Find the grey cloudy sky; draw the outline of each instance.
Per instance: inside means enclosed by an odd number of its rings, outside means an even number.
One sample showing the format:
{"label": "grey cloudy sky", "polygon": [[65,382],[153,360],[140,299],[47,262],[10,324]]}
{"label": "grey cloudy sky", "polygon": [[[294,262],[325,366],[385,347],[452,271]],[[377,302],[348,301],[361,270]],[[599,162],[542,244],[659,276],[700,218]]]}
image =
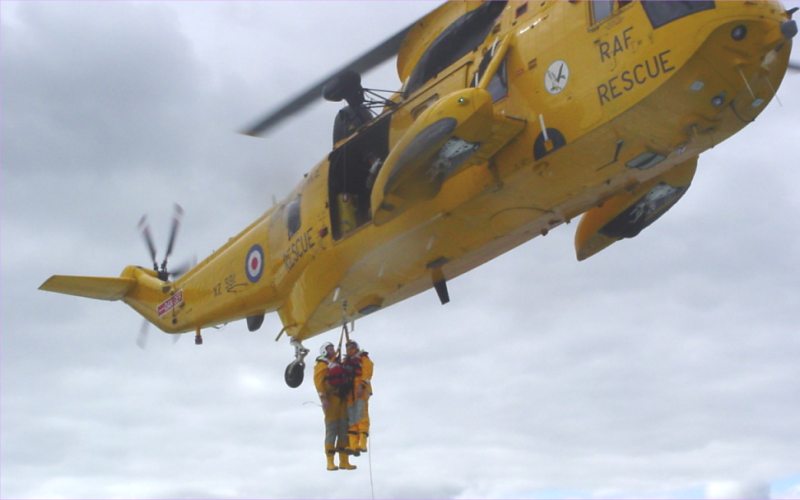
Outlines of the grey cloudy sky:
{"label": "grey cloudy sky", "polygon": [[[702,156],[693,186],[677,206],[634,240],[622,242],[579,264],[574,258],[572,224],[516,249],[450,283],[451,303],[442,308],[432,290],[356,323],[356,335],[376,360],[371,452],[357,460],[357,472],[325,472],[321,415],[311,383],[292,391],[283,384],[283,370],[293,354],[287,342],[273,342],[281,324],[273,314],[256,334],[240,322],[205,332],[205,346],[195,347],[190,336],[176,343],[153,328],[145,351],[135,346],[141,320],[126,306],[39,292],[35,289],[51,274],[117,275],[126,264],[148,264],[135,222],[147,211],[163,250],[173,201],[186,209],[174,261],[204,257],[289,191],[327,151],[336,104],[320,102],[261,141],[233,133],[284,99],[436,6],[430,3],[302,2],[1,2],[2,115],[1,316],[0,496],[4,498],[156,498],[371,497],[415,497],[800,497],[800,416],[798,318],[800,307],[798,166],[800,75],[786,79],[775,102],[749,128]],[[398,86],[391,62],[364,77],[369,87],[393,88]],[[330,332],[307,343],[313,349],[339,334]]]}

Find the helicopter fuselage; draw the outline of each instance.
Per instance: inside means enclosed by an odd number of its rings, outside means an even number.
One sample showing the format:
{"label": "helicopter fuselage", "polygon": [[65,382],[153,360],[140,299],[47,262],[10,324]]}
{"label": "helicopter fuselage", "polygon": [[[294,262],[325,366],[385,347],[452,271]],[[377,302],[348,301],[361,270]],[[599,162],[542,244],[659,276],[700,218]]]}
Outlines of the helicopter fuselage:
{"label": "helicopter fuselage", "polygon": [[426,79],[414,73],[426,60],[426,50],[466,13],[480,8],[473,4],[444,4],[417,24],[401,49],[398,70],[406,85],[376,119],[335,145],[330,155],[309,171],[289,195],[176,282],[162,282],[148,269],[130,265],[122,274],[137,283],[122,299],[166,332],[185,332],[277,310],[288,336],[300,341],[405,299],[454,278],[531,239],[585,214],[576,237],[577,258],[584,259],[620,239],[631,237],[670,208],[690,186],[699,154],[727,139],[756,118],[772,98],[786,71],[791,41],[780,29],[789,18],[779,2],[694,2],[695,6],[681,11],[682,2],[616,2],[609,12],[597,12],[591,1],[508,4],[489,24],[487,37]]}

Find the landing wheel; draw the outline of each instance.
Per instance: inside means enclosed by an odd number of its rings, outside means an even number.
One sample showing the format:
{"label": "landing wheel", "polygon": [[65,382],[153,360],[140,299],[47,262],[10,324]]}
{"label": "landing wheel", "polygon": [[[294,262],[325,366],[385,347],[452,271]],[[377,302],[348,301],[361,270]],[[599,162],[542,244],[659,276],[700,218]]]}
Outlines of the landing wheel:
{"label": "landing wheel", "polygon": [[304,379],[304,371],[305,365],[303,361],[293,361],[286,367],[285,374],[285,381],[288,386],[292,388],[296,388],[301,385]]}

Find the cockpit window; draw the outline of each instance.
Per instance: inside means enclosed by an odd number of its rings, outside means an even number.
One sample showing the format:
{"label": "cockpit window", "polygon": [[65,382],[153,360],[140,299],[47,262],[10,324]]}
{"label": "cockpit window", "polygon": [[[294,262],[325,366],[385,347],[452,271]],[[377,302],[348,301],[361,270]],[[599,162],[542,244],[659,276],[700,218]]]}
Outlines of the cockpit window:
{"label": "cockpit window", "polygon": [[410,94],[417,90],[425,83],[451,64],[473,50],[485,40],[497,18],[505,7],[507,1],[488,1],[479,7],[461,16],[449,26],[433,41],[420,58],[409,78],[406,88],[406,93]]}
{"label": "cockpit window", "polygon": [[671,1],[649,0],[643,0],[642,4],[649,19],[654,28],[658,28],[680,18],[705,10],[713,9],[715,5],[714,1]]}
{"label": "cockpit window", "polygon": [[301,225],[300,208],[300,196],[297,196],[294,200],[289,203],[286,208],[286,223],[288,230],[288,238],[291,238],[299,229]]}

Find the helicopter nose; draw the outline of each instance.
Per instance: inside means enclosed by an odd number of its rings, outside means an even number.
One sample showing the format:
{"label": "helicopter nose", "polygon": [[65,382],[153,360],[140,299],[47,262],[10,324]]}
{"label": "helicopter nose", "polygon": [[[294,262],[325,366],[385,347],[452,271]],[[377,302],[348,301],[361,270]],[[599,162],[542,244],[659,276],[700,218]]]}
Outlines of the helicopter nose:
{"label": "helicopter nose", "polygon": [[781,31],[784,37],[788,40],[792,39],[798,32],[797,24],[795,20],[789,20],[781,24]]}

